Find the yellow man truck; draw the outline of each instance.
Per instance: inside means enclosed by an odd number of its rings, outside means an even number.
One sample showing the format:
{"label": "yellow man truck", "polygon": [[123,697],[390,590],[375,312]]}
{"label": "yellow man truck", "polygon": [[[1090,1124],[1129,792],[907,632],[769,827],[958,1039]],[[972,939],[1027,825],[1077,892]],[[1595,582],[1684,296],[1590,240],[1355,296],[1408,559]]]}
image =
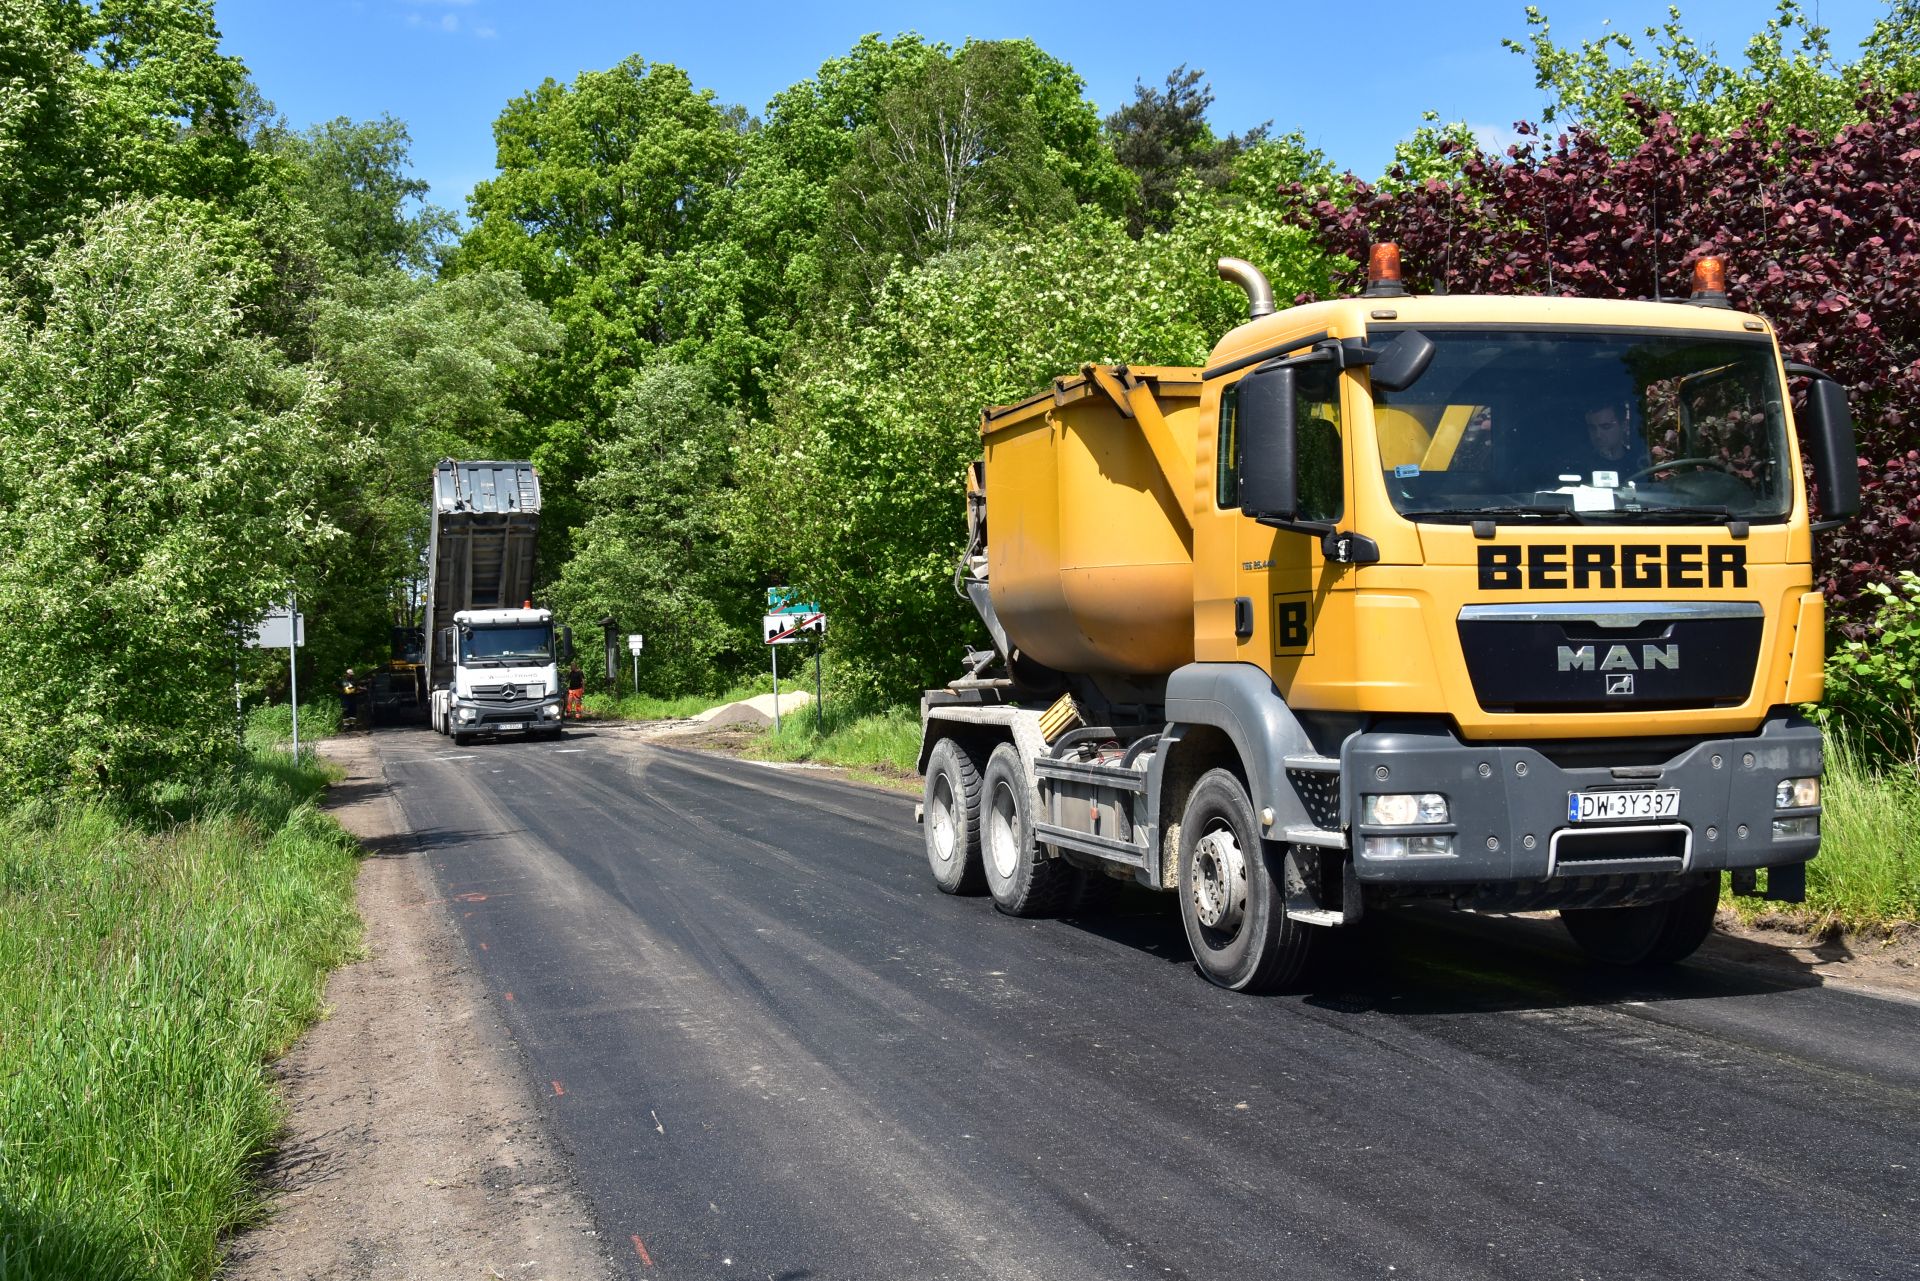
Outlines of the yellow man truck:
{"label": "yellow man truck", "polygon": [[[1409,295],[1384,244],[1362,295],[1276,311],[1264,276],[1239,259],[1219,264],[1249,294],[1251,319],[1220,340],[1203,368],[1088,366],[1029,400],[983,411],[984,458],[968,474],[969,548],[955,580],[992,637],[951,683],[922,699],[925,844],[936,883],[951,894],[986,889],[1009,915],[1054,913],[1103,876],[1174,892],[1197,965],[1213,983],[1246,991],[1296,984],[1320,931],[1352,924],[1368,908],[1414,899],[1492,911],[1557,909],[1577,944],[1606,964],[1666,964],[1690,954],[1708,934],[1725,872],[1735,892],[1797,902],[1820,838],[1821,736],[1795,709],[1823,693],[1823,606],[1811,570],[1813,533],[1859,508],[1853,431],[1841,388],[1818,370],[1784,361],[1768,321],[1727,308],[1717,260],[1702,259],[1687,303]],[[1805,442],[1821,517],[1812,518],[1800,444]],[[1798,424],[1788,388],[1805,380]]]}

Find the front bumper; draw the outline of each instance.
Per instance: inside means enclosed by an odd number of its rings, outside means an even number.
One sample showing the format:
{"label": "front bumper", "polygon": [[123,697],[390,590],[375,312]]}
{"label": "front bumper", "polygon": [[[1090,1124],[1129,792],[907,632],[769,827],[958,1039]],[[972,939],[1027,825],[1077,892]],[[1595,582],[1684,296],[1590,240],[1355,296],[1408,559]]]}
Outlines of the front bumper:
{"label": "front bumper", "polygon": [[460,733],[486,734],[560,728],[564,692],[540,698],[507,702],[454,699],[449,711],[449,724]]}
{"label": "front bumper", "polygon": [[[1776,810],[1775,790],[1780,780],[1821,774],[1822,741],[1819,729],[1792,712],[1777,708],[1757,734],[1686,741],[1594,740],[1487,745],[1464,742],[1443,722],[1422,720],[1380,725],[1349,738],[1342,751],[1342,820],[1349,825],[1356,877],[1374,887],[1435,890],[1456,886],[1455,897],[1493,902],[1558,904],[1626,896],[1657,897],[1719,870],[1768,868],[1768,897],[1798,899],[1806,862],[1818,853],[1818,808]],[[1568,821],[1569,794],[1578,792],[1675,788],[1679,793],[1678,813],[1663,818],[1575,824]],[[1417,826],[1362,825],[1360,797],[1369,794],[1430,792],[1447,796],[1450,822]],[[1390,857],[1369,855],[1367,837],[1451,835],[1453,853]],[[1775,839],[1774,819],[1813,818],[1813,834]]]}

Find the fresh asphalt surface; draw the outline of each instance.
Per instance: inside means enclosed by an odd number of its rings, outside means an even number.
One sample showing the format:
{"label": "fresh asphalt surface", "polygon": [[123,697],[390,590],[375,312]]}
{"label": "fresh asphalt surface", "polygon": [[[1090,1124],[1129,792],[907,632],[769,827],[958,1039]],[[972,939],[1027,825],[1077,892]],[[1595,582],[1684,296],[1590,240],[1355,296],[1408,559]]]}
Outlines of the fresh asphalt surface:
{"label": "fresh asphalt surface", "polygon": [[1095,918],[1021,922],[996,915],[988,900],[941,896],[926,870],[910,797],[586,731],[552,744],[511,741],[459,749],[425,730],[383,731],[377,739],[397,797],[511,1029],[607,1237],[633,1276],[777,1278],[1794,1278],[1920,1277],[1920,1006],[1692,962],[1659,979],[1607,977],[1584,967],[1552,923],[1377,913],[1315,993],[1260,999],[1214,990],[1195,973],[1169,899],[1154,897]]}

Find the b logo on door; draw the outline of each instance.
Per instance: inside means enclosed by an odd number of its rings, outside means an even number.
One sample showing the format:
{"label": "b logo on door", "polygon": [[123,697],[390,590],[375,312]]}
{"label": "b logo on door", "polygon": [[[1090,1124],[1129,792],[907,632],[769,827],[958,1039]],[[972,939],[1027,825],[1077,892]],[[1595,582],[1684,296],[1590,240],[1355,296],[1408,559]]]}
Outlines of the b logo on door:
{"label": "b logo on door", "polygon": [[1311,607],[1311,593],[1299,593],[1273,596],[1274,614],[1273,649],[1276,657],[1297,657],[1313,654]]}

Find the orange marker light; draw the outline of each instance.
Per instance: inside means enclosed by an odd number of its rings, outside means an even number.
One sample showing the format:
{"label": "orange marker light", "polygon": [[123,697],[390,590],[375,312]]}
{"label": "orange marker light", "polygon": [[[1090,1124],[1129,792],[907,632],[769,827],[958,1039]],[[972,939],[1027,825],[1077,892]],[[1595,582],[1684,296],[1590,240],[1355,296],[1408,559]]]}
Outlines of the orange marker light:
{"label": "orange marker light", "polygon": [[1402,281],[1399,247],[1395,242],[1379,242],[1370,246],[1368,262],[1368,281],[1362,297],[1401,296],[1407,292]]}
{"label": "orange marker light", "polygon": [[1706,293],[1724,293],[1726,289],[1725,267],[1722,259],[1716,256],[1701,257],[1694,265],[1692,277],[1692,290],[1695,294]]}
{"label": "orange marker light", "polygon": [[1388,281],[1399,282],[1402,278],[1398,244],[1391,242],[1383,242],[1372,245],[1369,252],[1368,277],[1370,284]]}

